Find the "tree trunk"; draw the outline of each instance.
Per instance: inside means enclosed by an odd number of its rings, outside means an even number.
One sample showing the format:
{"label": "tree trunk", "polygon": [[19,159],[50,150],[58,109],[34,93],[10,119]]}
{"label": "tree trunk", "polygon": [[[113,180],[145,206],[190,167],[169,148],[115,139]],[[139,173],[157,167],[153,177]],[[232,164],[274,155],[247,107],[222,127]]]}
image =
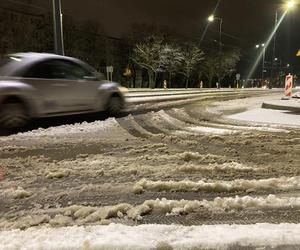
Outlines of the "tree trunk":
{"label": "tree trunk", "polygon": [[152,74],[151,70],[148,70],[148,88],[151,88],[152,80]]}
{"label": "tree trunk", "polygon": [[189,74],[186,76],[186,84],[185,88],[187,89],[188,88],[189,80],[190,77]]}
{"label": "tree trunk", "polygon": [[169,84],[168,88],[171,88],[172,84],[171,86],[172,74],[170,71],[169,73],[168,86]]}
{"label": "tree trunk", "polygon": [[209,88],[212,88],[212,83],[213,77],[209,77]]}

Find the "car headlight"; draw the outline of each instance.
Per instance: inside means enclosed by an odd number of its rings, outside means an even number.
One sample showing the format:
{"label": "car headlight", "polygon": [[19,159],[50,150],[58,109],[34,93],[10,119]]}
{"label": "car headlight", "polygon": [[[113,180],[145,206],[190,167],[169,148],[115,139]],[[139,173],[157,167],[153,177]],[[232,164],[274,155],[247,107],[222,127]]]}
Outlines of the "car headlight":
{"label": "car headlight", "polygon": [[118,90],[122,93],[127,93],[128,92],[128,88],[124,87],[118,87]]}

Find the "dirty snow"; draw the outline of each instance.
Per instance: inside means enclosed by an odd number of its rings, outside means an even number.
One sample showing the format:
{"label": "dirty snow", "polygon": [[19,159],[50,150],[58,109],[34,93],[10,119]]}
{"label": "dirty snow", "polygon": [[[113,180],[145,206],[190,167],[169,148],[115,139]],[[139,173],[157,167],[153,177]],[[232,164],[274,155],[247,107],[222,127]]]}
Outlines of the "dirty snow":
{"label": "dirty snow", "polygon": [[112,224],[108,226],[68,227],[32,229],[24,231],[17,230],[0,232],[0,249],[6,250],[17,249],[29,249],[33,250],[42,249],[54,249],[58,250],[67,249],[126,249],[130,250],[167,249],[227,249],[231,247],[272,247],[270,248],[293,246],[300,244],[300,224],[281,224],[277,225],[273,224],[239,225],[210,225],[186,227],[173,225],[169,226],[163,225],[142,225],[133,227],[116,224]]}
{"label": "dirty snow", "polygon": [[[299,132],[298,128],[288,128],[272,124],[257,124],[226,119],[220,114],[210,114],[206,111],[207,103],[200,102],[192,106],[185,106],[179,113],[174,110],[163,110],[156,112],[143,112],[115,119],[58,126],[0,138],[0,170],[6,175],[0,181],[0,193],[1,205],[0,230],[36,228],[31,230],[53,230],[41,227],[53,227],[57,230],[85,229],[92,225],[105,225],[115,222],[131,225],[142,223],[177,223],[181,219],[187,220],[189,224],[222,223],[237,223],[242,221],[246,223],[267,222],[274,223],[299,222],[300,201],[298,197],[300,179]],[[80,244],[87,249],[95,243],[87,236]],[[152,246],[166,247],[175,243],[159,241],[151,242]],[[242,99],[243,108],[262,99]],[[128,249],[138,248],[144,242],[133,239]],[[232,106],[227,110],[239,108],[238,101],[232,101]],[[48,240],[47,244],[56,244],[65,240]],[[68,230],[66,240],[77,234]],[[11,244],[17,244],[19,236],[15,235],[16,241],[9,240]],[[193,242],[187,239],[182,248]],[[39,244],[38,237],[31,240]],[[31,231],[24,231],[24,243],[26,238],[26,233]],[[226,102],[219,103],[226,108]],[[112,228],[112,226],[98,228]]]}
{"label": "dirty snow", "polygon": [[285,190],[283,191],[299,189],[300,187],[300,176],[287,178],[287,177],[274,178],[257,180],[244,180],[220,181],[205,181],[201,180],[197,182],[186,180],[175,182],[177,181],[152,181],[143,179],[136,183],[134,187],[134,192],[139,193],[147,191],[155,191],[159,192],[166,191],[194,192],[198,191],[215,192],[227,192],[244,191],[249,192],[249,191],[272,190]]}

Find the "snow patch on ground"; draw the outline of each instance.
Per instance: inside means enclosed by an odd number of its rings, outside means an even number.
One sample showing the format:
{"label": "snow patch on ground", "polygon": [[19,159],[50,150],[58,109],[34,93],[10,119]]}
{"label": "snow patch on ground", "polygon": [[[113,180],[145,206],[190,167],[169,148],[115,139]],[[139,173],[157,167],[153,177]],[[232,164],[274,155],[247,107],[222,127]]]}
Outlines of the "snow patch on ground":
{"label": "snow patch on ground", "polygon": [[15,188],[17,189],[11,188],[3,191],[2,194],[3,195],[7,197],[11,197],[15,199],[21,199],[26,198],[31,196],[31,193],[30,192],[25,190],[24,188],[19,186],[19,187]]}
{"label": "snow patch on ground", "polygon": [[272,190],[295,190],[300,188],[300,177],[299,176],[295,177],[286,177],[265,179],[255,180],[243,180],[243,179],[228,181],[213,181],[209,182],[201,180],[197,182],[186,180],[175,182],[177,181],[154,181],[143,179],[136,183],[133,189],[134,193],[141,193],[147,191],[153,191],[160,192],[164,191],[175,192],[197,192],[201,191],[212,192],[227,192],[244,191],[251,192],[249,191]]}
{"label": "snow patch on ground", "polygon": [[189,132],[200,133],[208,133],[220,135],[229,134],[233,134],[237,132],[232,130],[227,129],[223,129],[211,127],[197,126],[191,126],[169,115],[164,111],[159,111],[158,113],[161,117],[163,119],[171,125],[175,126],[180,129],[185,130]]}
{"label": "snow patch on ground", "polygon": [[231,170],[250,171],[256,171],[259,169],[257,168],[249,167],[239,163],[235,162],[227,162],[229,163],[218,164],[198,165],[191,164],[187,164],[177,167],[177,171],[181,172],[190,173],[201,171],[220,171]]}
{"label": "snow patch on ground", "polygon": [[42,249],[54,249],[58,250],[69,249],[99,249],[114,250],[118,249],[127,250],[170,249],[217,249],[224,250],[234,246],[236,249],[246,247],[262,248],[267,247],[273,248],[300,245],[300,224],[281,224],[277,225],[273,224],[237,225],[209,225],[188,227],[173,225],[169,226],[163,225],[154,225],[126,226],[118,224],[112,224],[108,226],[91,226],[85,227],[81,226],[54,228],[50,228],[30,229],[25,231],[17,230],[0,232],[0,249],[6,250],[19,249],[29,249],[33,250]]}
{"label": "snow patch on ground", "polygon": [[126,138],[131,137],[118,123],[115,118],[110,118],[104,121],[85,122],[46,128],[47,129],[41,128],[34,130],[28,132],[20,133],[6,137],[1,137],[0,142],[13,141],[25,141],[30,142],[30,140],[38,140],[41,144],[45,144],[61,143],[64,141],[70,141],[70,140],[78,142],[83,141],[87,142],[89,138],[89,140],[95,139],[95,133],[98,134],[101,139],[106,138],[112,139],[115,138],[120,139],[121,136]]}
{"label": "snow patch on ground", "polygon": [[30,148],[14,145],[10,145],[8,146],[4,146],[0,147],[0,152],[7,153],[15,153],[27,151]]}
{"label": "snow patch on ground", "polygon": [[22,218],[22,214],[15,221],[0,221],[1,228],[8,230],[18,228],[24,229],[35,226],[49,225],[52,226],[67,226],[93,224],[109,224],[111,219],[116,218],[122,219],[125,222],[132,220],[138,221],[143,220],[143,216],[153,213],[168,216],[172,216],[187,215],[193,213],[203,213],[203,209],[213,213],[234,213],[235,211],[248,210],[286,209],[287,208],[300,209],[300,197],[281,197],[273,195],[268,196],[253,197],[251,196],[239,196],[222,198],[218,197],[213,200],[169,200],[165,199],[147,200],[138,205],[134,205],[123,203],[109,206],[97,207],[74,205],[64,208],[46,209],[48,210],[36,209],[30,211],[30,215]]}
{"label": "snow patch on ground", "polygon": [[247,121],[253,122],[268,123],[272,123],[285,125],[290,126],[288,125],[295,126],[296,129],[300,124],[299,114],[296,114],[290,111],[276,110],[258,108],[256,109],[250,110],[242,113],[229,116],[228,117],[228,118],[233,119]]}

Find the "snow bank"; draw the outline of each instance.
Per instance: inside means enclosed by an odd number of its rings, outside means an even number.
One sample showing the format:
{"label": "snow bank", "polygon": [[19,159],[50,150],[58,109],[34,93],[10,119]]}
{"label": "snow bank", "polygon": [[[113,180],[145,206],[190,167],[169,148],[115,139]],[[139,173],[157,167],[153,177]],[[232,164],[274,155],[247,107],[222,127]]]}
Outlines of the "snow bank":
{"label": "snow bank", "polygon": [[298,189],[300,188],[300,176],[288,178],[288,177],[275,178],[256,180],[244,180],[242,179],[230,181],[221,181],[207,182],[202,180],[195,182],[189,180],[177,181],[152,181],[143,179],[136,183],[133,189],[135,193],[140,193],[146,191],[154,191],[159,192],[166,191],[195,192],[199,191],[216,192],[224,192],[247,191],[274,190],[278,189],[283,191]]}
{"label": "snow bank", "polygon": [[92,139],[95,137],[95,133],[98,133],[100,138],[116,138],[116,136],[119,140],[121,136],[126,137],[131,137],[118,123],[115,118],[110,118],[104,121],[86,122],[64,125],[54,127],[50,127],[45,129],[41,128],[34,130],[28,132],[20,133],[6,137],[0,138],[0,142],[21,140],[36,139],[44,143],[53,143],[57,142],[61,143],[62,139],[75,139],[75,138],[79,141],[84,139],[85,141],[89,138]]}
{"label": "snow bank", "polygon": [[236,170],[249,172],[252,171],[256,171],[259,169],[257,168],[249,167],[239,163],[235,162],[227,162],[229,163],[217,164],[211,164],[211,163],[207,165],[200,165],[186,164],[178,167],[175,169],[179,172],[191,173],[201,171],[217,171]]}
{"label": "snow bank", "polygon": [[58,208],[45,210],[39,209],[31,211],[31,215],[29,216],[16,218],[17,221],[0,221],[1,228],[9,229],[16,228],[26,229],[35,226],[47,225],[58,226],[67,226],[93,224],[109,224],[111,219],[116,218],[120,218],[127,222],[131,220],[139,221],[143,220],[143,216],[150,214],[159,214],[169,216],[187,215],[193,213],[203,213],[203,208],[212,213],[231,213],[231,212],[251,209],[252,210],[283,209],[289,208],[300,209],[300,197],[279,197],[274,195],[270,195],[265,197],[238,196],[222,198],[218,197],[213,200],[169,200],[165,199],[147,200],[143,203],[135,206],[130,204],[123,203],[112,206],[95,207],[76,205],[64,208]]}
{"label": "snow bank", "polygon": [[173,111],[177,113],[174,113],[180,115],[180,117],[192,123],[197,124],[206,125],[204,126],[219,128],[233,130],[252,131],[257,130],[255,131],[270,132],[285,133],[289,133],[289,131],[285,129],[275,128],[275,126],[271,127],[273,126],[268,124],[260,125],[252,126],[248,126],[240,125],[240,126],[228,124],[217,123],[205,122],[201,122],[198,120],[190,116],[186,113],[184,109],[173,109]]}
{"label": "snow bank", "polygon": [[180,129],[185,130],[189,132],[199,133],[203,134],[207,133],[220,135],[231,134],[232,134],[236,133],[236,131],[228,129],[216,128],[212,127],[196,126],[191,126],[169,115],[164,111],[159,111],[158,113],[163,120],[164,120],[171,125],[172,125]]}
{"label": "snow bank", "polygon": [[112,224],[108,226],[70,227],[31,229],[24,231],[17,230],[0,232],[0,249],[6,250],[19,249],[29,249],[33,250],[42,249],[54,249],[58,250],[73,249],[99,249],[114,250],[118,249],[127,250],[170,249],[227,249],[233,247],[236,249],[249,246],[254,248],[265,247],[271,248],[293,246],[300,244],[300,224],[281,224],[277,225],[273,224],[237,225],[209,225],[186,227],[173,225],[169,226],[165,225],[153,225],[127,226],[116,224]]}

